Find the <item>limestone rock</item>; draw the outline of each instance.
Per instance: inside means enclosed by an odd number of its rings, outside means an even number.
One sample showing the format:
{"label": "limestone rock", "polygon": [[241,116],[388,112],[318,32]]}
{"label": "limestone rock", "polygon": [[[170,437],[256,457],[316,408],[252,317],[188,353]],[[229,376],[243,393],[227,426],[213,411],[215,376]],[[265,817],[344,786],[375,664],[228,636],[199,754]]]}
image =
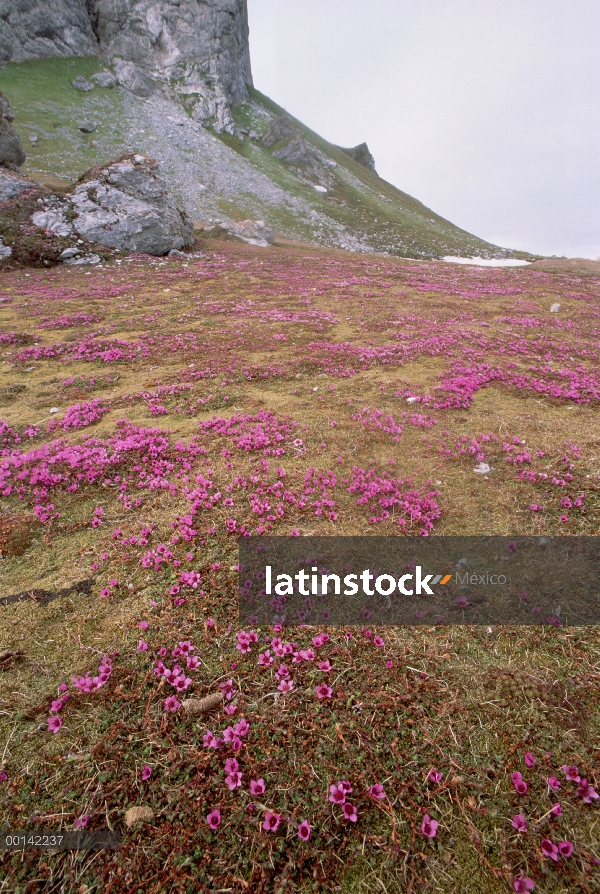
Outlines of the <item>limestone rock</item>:
{"label": "limestone rock", "polygon": [[0,237],[0,262],[1,262],[12,256],[12,247],[4,245],[2,240]]}
{"label": "limestone rock", "polygon": [[247,0],[179,0],[91,0],[100,46],[108,59],[120,57],[150,71],[175,76],[183,63],[195,65],[203,72],[221,85],[229,102],[245,101],[248,97],[246,85],[252,83],[248,38]]}
{"label": "limestone rock", "polygon": [[15,117],[13,113],[7,98],[1,91],[0,94],[0,117],[4,117],[8,122],[12,122]]}
{"label": "limestone rock", "polygon": [[115,74],[108,70],[93,74],[91,79],[94,80],[98,86],[111,89],[117,87],[119,83],[118,79]]}
{"label": "limestone rock", "polygon": [[286,137],[294,136],[298,135],[297,128],[292,118],[287,115],[281,115],[275,118],[263,136],[262,142],[265,147],[269,148],[282,139]]}
{"label": "limestone rock", "polygon": [[375,167],[375,161],[367,146],[366,142],[365,142],[353,148],[347,148],[338,147],[345,153],[359,163],[366,167],[373,172],[377,174]]}
{"label": "limestone rock", "polygon": [[77,128],[82,132],[87,134],[92,133],[96,130],[97,125],[92,122],[84,122]]}
{"label": "limestone rock", "polygon": [[86,0],[4,0],[0,5],[0,61],[20,61],[58,56],[93,55],[99,51]]}
{"label": "limestone rock", "polygon": [[100,256],[94,253],[93,253],[80,257],[74,257],[70,259],[65,260],[64,263],[68,266],[81,266],[91,264],[95,265],[101,262]]}
{"label": "limestone rock", "polygon": [[73,226],[65,215],[68,209],[66,203],[64,205],[36,212],[32,214],[32,221],[34,225],[58,236],[66,237],[73,233]]}
{"label": "limestone rock", "polygon": [[192,221],[177,206],[168,192],[164,181],[160,175],[158,163],[144,156],[134,155],[99,169],[91,169],[67,199],[74,214],[72,227],[85,241],[99,243],[109,247],[154,255],[164,255],[171,250],[190,246],[194,241]]}
{"label": "limestone rock", "polygon": [[70,247],[63,250],[60,255],[59,260],[64,261],[68,260],[78,255],[79,253],[78,249],[74,247]]}
{"label": "limestone rock", "polygon": [[145,98],[149,97],[154,92],[154,84],[148,75],[135,63],[126,61],[118,58],[115,62],[115,71],[119,84],[127,90],[136,95]]}
{"label": "limestone rock", "polygon": [[151,822],[154,818],[154,813],[151,808],[144,806],[135,806],[128,809],[125,813],[125,822],[128,827],[131,827],[138,822]]}
{"label": "limestone rock", "polygon": [[273,156],[288,164],[308,164],[312,162],[309,146],[301,135],[297,135],[286,144],[279,149],[273,152]]}
{"label": "limestone rock", "polygon": [[87,92],[94,91],[95,85],[85,78],[81,76],[76,76],[72,82],[72,86],[78,91]]}
{"label": "limestone rock", "polygon": [[261,247],[268,247],[275,242],[275,236],[272,230],[265,225],[264,221],[258,220],[248,220],[241,222],[223,221],[215,229],[214,235],[226,234],[238,239],[247,243]]}
{"label": "limestone rock", "polygon": [[14,172],[0,166],[0,203],[16,198],[24,192],[30,189],[38,189],[39,185],[21,173]]}
{"label": "limestone rock", "polygon": [[0,61],[17,61],[54,56],[82,56],[102,54],[107,59],[121,58],[151,72],[172,76],[183,62],[197,65],[205,75],[220,83],[229,102],[245,101],[248,97],[246,85],[252,83],[249,52],[247,0],[51,0],[0,0]]}
{"label": "limestone rock", "polygon": [[11,122],[15,119],[11,110],[10,105],[6,97],[0,92],[0,165],[14,169],[20,167],[24,162],[26,158],[25,153],[20,138],[14,129]]}

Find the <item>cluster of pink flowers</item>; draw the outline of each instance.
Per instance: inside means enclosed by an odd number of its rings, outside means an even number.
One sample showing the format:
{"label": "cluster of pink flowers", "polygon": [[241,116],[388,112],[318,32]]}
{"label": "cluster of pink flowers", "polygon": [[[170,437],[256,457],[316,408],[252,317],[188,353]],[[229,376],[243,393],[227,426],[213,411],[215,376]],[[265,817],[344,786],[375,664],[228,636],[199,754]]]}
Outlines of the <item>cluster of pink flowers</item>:
{"label": "cluster of pink flowers", "polygon": [[201,433],[210,433],[215,437],[227,438],[234,446],[241,450],[250,451],[259,450],[266,455],[278,456],[285,453],[285,446],[293,437],[293,429],[297,424],[284,419],[280,420],[271,412],[266,409],[256,414],[238,414],[227,419],[216,417],[200,424]]}
{"label": "cluster of pink flowers", "polygon": [[91,692],[99,689],[107,683],[112,671],[112,660],[111,656],[105,654],[102,659],[96,676],[92,677],[88,674],[81,676],[72,678],[73,685],[82,691],[87,692]]}
{"label": "cluster of pink flowers", "polygon": [[[89,693],[101,689],[108,681],[112,672],[113,655],[103,654],[97,673],[94,677],[88,673],[82,676],[76,676],[72,677],[73,686],[83,692]],[[63,725],[63,721],[59,714],[69,699],[70,695],[68,685],[64,683],[59,686],[60,696],[51,703],[50,710],[51,716],[47,718],[48,730],[56,734]]]}
{"label": "cluster of pink flowers", "polygon": [[427,536],[434,526],[435,522],[441,515],[441,510],[435,499],[440,493],[436,490],[406,490],[404,486],[412,484],[411,478],[404,480],[392,477],[385,473],[378,475],[373,469],[365,470],[359,467],[353,467],[351,477],[348,481],[348,492],[359,494],[357,505],[368,504],[372,514],[369,521],[373,524],[393,518],[399,526],[407,530],[420,525],[420,534]]}
{"label": "cluster of pink flowers", "polygon": [[75,312],[71,314],[65,314],[53,319],[46,319],[36,324],[41,328],[53,329],[66,328],[75,328],[81,326],[85,326],[99,322],[101,318],[98,314],[86,312]]}

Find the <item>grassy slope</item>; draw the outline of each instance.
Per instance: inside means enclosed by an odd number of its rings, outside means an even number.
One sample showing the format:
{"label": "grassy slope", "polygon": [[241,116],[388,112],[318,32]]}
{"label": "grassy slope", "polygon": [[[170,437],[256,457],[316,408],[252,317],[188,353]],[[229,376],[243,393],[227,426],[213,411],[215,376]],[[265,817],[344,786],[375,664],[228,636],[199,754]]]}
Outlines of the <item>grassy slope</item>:
{"label": "grassy slope", "polygon": [[[465,354],[551,381],[555,374],[537,372],[542,354],[555,369],[585,369],[598,379],[599,276],[465,269],[307,248],[275,248],[267,251],[217,242],[202,260],[118,264],[95,270],[16,271],[3,277],[2,331],[17,335],[2,347],[1,414],[18,433],[36,423],[40,434],[17,448],[41,447],[61,435],[80,445],[87,434],[106,442],[121,417],[143,427],[160,427],[169,439],[167,479],[178,488],[213,467],[216,487],[234,498],[235,508],[198,512],[195,537],[172,547],[181,567],[143,568],[140,556],[173,536],[172,522],[190,506],[181,493],[136,486],[145,465],[134,458],[74,492],[55,486],[49,496],[61,516],[45,526],[34,522],[35,484],[21,478],[23,501],[13,493],[0,502],[2,594],[42,588],[52,591],[92,577],[92,596],[70,593],[43,606],[30,599],[0,607],[0,648],[13,654],[0,662],[0,753],[7,780],[0,782],[0,823],[20,830],[34,826],[72,828],[77,817],[89,813],[93,830],[111,825],[123,835],[123,851],[98,858],[65,854],[0,855],[0,872],[18,894],[46,893],[49,875],[66,890],[126,892],[327,892],[508,891],[521,868],[545,894],[598,892],[597,804],[584,805],[559,768],[568,762],[598,785],[598,629],[443,627],[384,630],[385,647],[379,650],[355,628],[349,644],[337,628],[318,657],[331,659],[333,673],[324,675],[310,662],[292,666],[297,691],[278,698],[273,674],[236,650],[236,538],[225,530],[229,513],[255,527],[246,492],[234,480],[263,472],[274,483],[281,463],[287,487],[299,487],[310,467],[336,470],[337,520],[288,507],[272,533],[398,534],[391,520],[376,527],[341,482],[355,464],[439,487],[437,533],[598,534],[600,517],[598,400],[586,404],[497,384],[476,392],[469,406],[433,412],[438,424],[428,429],[406,423],[399,441],[358,421],[353,414],[366,405],[398,418],[407,405],[397,392],[431,393],[444,371]],[[222,730],[230,720],[221,711],[204,720],[162,713],[165,690],[151,672],[156,650],[191,638],[203,662],[192,675],[194,696],[203,696],[231,676],[241,693],[236,702],[252,728],[239,756],[244,784],[232,794],[223,783],[223,754],[202,748],[204,729]],[[199,423],[212,417],[266,411],[297,422],[304,447],[274,459],[208,435],[186,472],[173,445],[199,435]],[[119,650],[112,679],[99,693],[72,695],[56,737],[46,730],[48,707],[61,681],[96,667],[102,651]],[[111,361],[74,359],[67,352],[83,341],[140,339],[149,347],[150,356]],[[415,347],[405,363],[345,359],[310,344],[323,341],[363,349],[404,343]],[[63,420],[67,406],[98,396],[111,411],[86,429],[45,433],[49,419]],[[500,439],[485,448],[494,472],[486,478],[472,474],[473,456],[440,454],[441,446],[467,442],[485,432]],[[349,778],[359,813],[357,826],[342,822],[327,800],[328,784]],[[530,484],[505,459],[502,443],[526,441],[532,468],[550,477]],[[183,589],[188,601],[178,606],[169,594],[182,568],[199,570],[204,592]],[[574,857],[553,863],[540,855],[541,837],[574,842]],[[67,354],[39,361],[15,356],[36,341],[48,347],[61,341]],[[153,807],[154,822],[128,831],[123,812],[136,803]],[[247,808],[256,799],[285,816],[278,834],[261,831],[262,807]],[[154,525],[148,544],[127,546],[111,536],[115,528],[139,537],[143,525]],[[563,494],[585,494],[585,509],[572,508],[566,525],[559,520]],[[132,476],[130,511],[118,502],[115,472]],[[441,824],[431,842],[419,833],[425,810]],[[509,778],[518,769],[531,785],[527,798],[518,797]],[[308,845],[299,841],[293,824],[306,816],[314,829]],[[574,478],[566,491],[549,480],[564,472],[567,449]],[[224,819],[217,833],[210,833],[204,816],[217,805]],[[383,783],[390,799],[377,805],[366,794],[374,782]],[[268,786],[262,799],[249,797],[248,780],[261,776]],[[525,835],[513,831],[509,819],[522,809],[531,830]],[[313,688],[327,676],[333,699],[319,702]],[[315,630],[284,631],[305,649]],[[428,337],[453,339],[440,354],[427,348]],[[563,779],[559,793],[549,793],[545,780],[551,773]],[[144,763],[154,767],[150,784],[139,781]],[[105,509],[101,526],[90,526],[96,506]],[[440,785],[426,781],[433,766],[444,775]],[[551,820],[546,813],[557,800],[564,817]],[[525,750],[536,755],[533,770],[522,763]],[[140,635],[151,645],[148,652],[135,651]],[[554,300],[562,303],[559,317],[547,312]],[[159,389],[187,385],[179,394]]]}
{"label": "grassy slope", "polygon": [[[295,118],[300,133],[307,141],[322,151],[324,155],[337,163],[341,171],[335,171],[337,183],[335,191],[323,201],[328,204],[328,213],[336,220],[375,243],[379,250],[408,257],[440,257],[446,254],[467,256],[532,258],[530,254],[498,248],[457,227],[432,211],[417,200],[387,182],[349,157],[339,148],[325,140]],[[251,97],[266,109],[276,114],[290,114],[254,88],[250,88]],[[365,188],[358,189],[341,175],[345,169]],[[331,199],[335,202],[332,208]]]}
{"label": "grassy slope", "polygon": [[[301,197],[319,215],[313,223],[301,221],[290,209],[244,195],[219,203],[222,213],[232,218],[247,217],[249,207],[261,215],[278,231],[304,241],[331,245],[340,226],[374,250],[407,257],[440,257],[444,255],[515,257],[532,258],[527,253],[497,248],[458,228],[350,158],[298,121],[298,129],[310,143],[339,166],[326,172],[332,183],[327,195],[320,195],[278,160],[261,145],[226,135],[219,137],[290,195]],[[28,156],[24,170],[49,185],[63,185],[74,180],[89,167],[119,155],[125,148],[138,148],[139,137],[128,132],[121,91],[97,89],[89,93],[80,93],[70,83],[76,75],[88,76],[104,67],[99,59],[90,58],[54,59],[7,65],[0,71],[0,89],[8,96],[16,115],[15,126],[22,138]],[[253,118],[252,104],[242,104],[233,111],[238,123],[259,130],[267,125],[264,120]],[[273,114],[285,111],[256,90],[251,88],[251,99]],[[77,126],[89,119],[100,123],[96,133],[82,134]],[[40,140],[33,146],[28,139],[30,133],[36,133]]]}

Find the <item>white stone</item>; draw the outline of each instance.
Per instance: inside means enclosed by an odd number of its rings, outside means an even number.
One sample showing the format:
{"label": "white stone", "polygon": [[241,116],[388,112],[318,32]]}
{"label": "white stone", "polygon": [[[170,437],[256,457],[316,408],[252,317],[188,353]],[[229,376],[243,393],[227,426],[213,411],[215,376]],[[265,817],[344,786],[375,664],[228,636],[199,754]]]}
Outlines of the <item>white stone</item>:
{"label": "white stone", "polygon": [[555,303],[551,305],[550,310],[551,313],[555,313],[559,312],[560,308],[561,305],[559,303]]}
{"label": "white stone", "polygon": [[73,231],[72,226],[65,216],[65,208],[59,208],[36,212],[32,216],[32,221],[36,226],[49,231],[59,236],[69,236]]}
{"label": "white stone", "polygon": [[486,463],[480,462],[477,467],[472,470],[476,473],[485,475],[491,471],[491,467]]}

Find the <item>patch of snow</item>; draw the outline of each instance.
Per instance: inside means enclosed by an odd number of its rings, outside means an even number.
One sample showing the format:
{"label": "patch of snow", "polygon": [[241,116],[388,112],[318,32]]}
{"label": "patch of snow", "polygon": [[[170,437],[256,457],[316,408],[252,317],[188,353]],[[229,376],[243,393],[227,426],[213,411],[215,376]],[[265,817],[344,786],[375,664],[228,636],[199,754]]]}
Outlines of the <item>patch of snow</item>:
{"label": "patch of snow", "polygon": [[314,189],[319,192],[322,193],[327,193],[327,188],[324,187],[320,185],[314,185]]}
{"label": "patch of snow", "polygon": [[472,265],[494,267],[522,266],[529,265],[531,262],[515,259],[485,259],[480,257],[468,258],[449,256],[445,256],[441,259],[447,262]]}

